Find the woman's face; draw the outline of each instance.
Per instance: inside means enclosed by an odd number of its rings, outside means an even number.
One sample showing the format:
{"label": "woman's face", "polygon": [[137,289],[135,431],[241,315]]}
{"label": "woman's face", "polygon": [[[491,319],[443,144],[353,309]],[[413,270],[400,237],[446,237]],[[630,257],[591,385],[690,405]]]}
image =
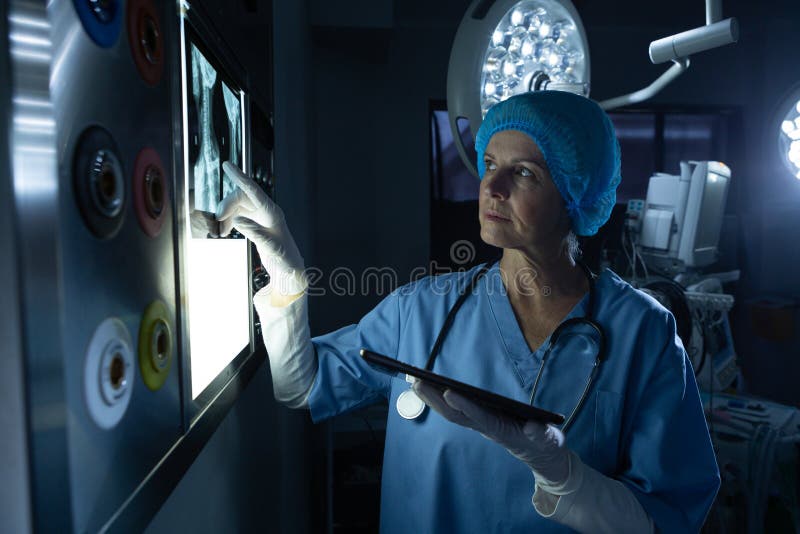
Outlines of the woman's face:
{"label": "woman's face", "polygon": [[486,171],[480,185],[479,206],[479,219],[481,227],[481,238],[488,244],[506,249],[517,249],[540,253],[558,252],[570,227],[570,221],[563,200],[552,179],[540,149],[528,135],[513,129],[496,133],[491,139],[486,149],[484,159]]}

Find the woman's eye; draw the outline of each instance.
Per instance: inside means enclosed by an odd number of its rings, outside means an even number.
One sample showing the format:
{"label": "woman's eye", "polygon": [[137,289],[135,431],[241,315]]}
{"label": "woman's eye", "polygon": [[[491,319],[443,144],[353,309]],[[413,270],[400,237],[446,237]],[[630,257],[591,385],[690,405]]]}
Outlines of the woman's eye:
{"label": "woman's eye", "polygon": [[486,170],[495,170],[496,168],[496,164],[493,162],[489,161],[485,161],[485,166]]}
{"label": "woman's eye", "polygon": [[529,169],[524,167],[520,167],[517,172],[522,176],[525,177],[531,177],[534,175],[533,174]]}

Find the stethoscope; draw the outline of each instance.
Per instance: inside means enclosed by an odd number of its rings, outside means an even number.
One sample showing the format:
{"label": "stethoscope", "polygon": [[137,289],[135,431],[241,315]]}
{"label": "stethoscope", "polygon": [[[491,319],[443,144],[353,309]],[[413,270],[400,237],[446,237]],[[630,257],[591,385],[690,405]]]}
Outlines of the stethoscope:
{"label": "stethoscope", "polygon": [[[568,319],[562,322],[551,335],[534,382],[529,402],[532,404],[539,386],[543,371],[554,346],[558,343],[559,339],[566,331],[579,325],[589,327],[597,336],[597,354],[589,376],[578,403],[560,428],[565,433],[572,423],[576,415],[584,404],[601,363],[606,357],[606,338],[603,328],[592,317],[594,311],[595,297],[595,276],[583,263],[578,262],[589,282],[589,290],[588,311],[586,316]],[[445,339],[455,319],[457,312],[470,295],[475,289],[479,280],[486,274],[493,264],[486,263],[474,275],[468,287],[460,292],[459,297],[449,312],[441,329],[427,361],[425,369],[431,371]],[[415,419],[421,416],[426,406],[411,388],[400,394],[396,403],[397,410],[400,416],[406,419]],[[407,375],[405,380],[412,385],[415,379]]]}

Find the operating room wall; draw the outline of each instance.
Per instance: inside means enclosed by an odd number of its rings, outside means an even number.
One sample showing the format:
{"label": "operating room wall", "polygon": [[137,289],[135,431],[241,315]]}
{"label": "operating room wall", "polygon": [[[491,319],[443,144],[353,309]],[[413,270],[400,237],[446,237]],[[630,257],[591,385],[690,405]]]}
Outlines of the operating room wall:
{"label": "operating room wall", "polygon": [[[399,285],[408,281],[413,269],[427,265],[429,250],[430,153],[428,128],[430,99],[444,98],[450,45],[466,2],[431,2],[401,0],[381,3],[389,6],[392,17],[347,26],[340,18],[329,22],[320,17],[312,28],[316,161],[315,197],[317,217],[315,228],[316,265],[323,275],[323,294],[311,300],[312,331],[318,334],[357,320],[388,293],[360,283],[360,276],[367,269],[391,269]],[[357,282],[349,297],[326,285],[338,269],[351,269]]]}
{"label": "operating room wall", "polygon": [[[325,273],[344,266],[359,274],[367,267],[389,267],[395,269],[402,284],[414,267],[425,265],[428,259],[430,187],[428,117],[430,100],[445,98],[448,60],[452,41],[468,0],[382,0],[379,4],[391,6],[392,18],[376,17],[372,24],[354,11],[349,25],[345,8],[328,22],[322,13],[310,28],[313,40],[314,188],[315,223],[314,230],[315,265]],[[693,57],[691,68],[648,104],[697,109],[727,107],[740,109],[741,143],[727,210],[738,217],[734,254],[743,277],[733,291],[738,303],[732,314],[735,340],[749,391],[790,403],[800,402],[791,377],[800,376],[797,341],[771,342],[755,336],[750,323],[750,301],[767,297],[798,297],[800,280],[794,273],[800,254],[795,244],[800,236],[800,185],[778,163],[771,122],[783,94],[800,79],[800,57],[795,53],[800,4],[786,0],[764,3],[724,0],[723,16],[737,16],[741,25],[740,43]],[[576,0],[575,4],[586,26],[592,57],[592,96],[599,100],[638,90],[652,82],[668,65],[651,65],[646,49],[654,39],[705,24],[704,1],[653,2]],[[311,300],[312,330],[318,334],[357,320],[382,297],[374,291],[361,291],[349,299],[330,291]]]}

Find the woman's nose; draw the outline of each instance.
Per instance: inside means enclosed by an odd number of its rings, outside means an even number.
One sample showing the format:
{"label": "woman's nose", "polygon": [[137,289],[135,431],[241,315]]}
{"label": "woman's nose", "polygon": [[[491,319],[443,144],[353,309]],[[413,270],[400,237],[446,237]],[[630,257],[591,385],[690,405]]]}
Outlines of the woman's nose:
{"label": "woman's nose", "polygon": [[485,177],[482,183],[483,188],[486,194],[493,198],[502,199],[508,199],[508,185],[507,180],[502,172],[496,171],[490,176]]}

